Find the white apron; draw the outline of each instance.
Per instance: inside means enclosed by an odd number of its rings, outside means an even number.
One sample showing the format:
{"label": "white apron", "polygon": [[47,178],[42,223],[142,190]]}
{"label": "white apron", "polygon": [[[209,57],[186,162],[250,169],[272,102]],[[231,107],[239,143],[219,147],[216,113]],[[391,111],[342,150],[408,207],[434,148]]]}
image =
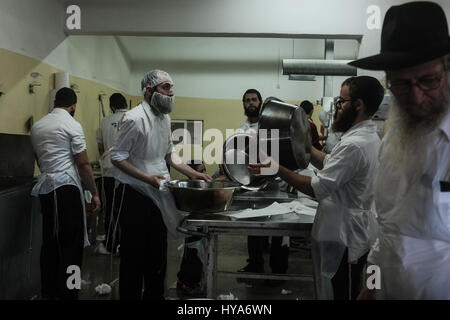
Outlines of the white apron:
{"label": "white apron", "polygon": [[[44,184],[49,184],[53,187],[55,206],[55,227],[54,232],[57,233],[59,228],[57,216],[57,199],[54,176],[62,173],[60,172],[55,172],[53,173],[43,173],[39,176],[36,184],[33,188],[31,193],[32,195],[38,197],[41,189]],[[80,194],[80,199],[82,203],[83,212],[84,234],[84,247],[91,245],[88,240],[86,214],[84,196],[78,173],[74,167],[72,167],[63,172],[71,177],[75,185],[78,189]]]}
{"label": "white apron", "polygon": [[169,233],[175,238],[183,238],[187,236],[181,233],[176,230],[188,213],[181,211],[176,208],[175,201],[170,191],[162,185],[167,181],[170,181],[170,177],[165,159],[169,143],[170,133],[170,126],[169,122],[161,121],[158,128],[152,128],[150,124],[156,125],[157,120],[152,121],[153,115],[150,114],[151,109],[144,107],[142,103],[133,109],[133,111],[143,113],[146,117],[149,123],[140,123],[143,127],[143,132],[152,136],[145,141],[146,145],[140,147],[139,152],[135,152],[127,159],[131,164],[137,168],[150,175],[162,175],[166,177],[166,180],[161,181],[161,187],[158,189],[151,185],[128,175],[125,178],[123,171],[116,175],[116,179],[123,183],[128,184],[137,191],[153,200],[155,204],[161,212],[164,222]]}
{"label": "white apron", "polygon": [[375,212],[369,210],[353,209],[348,208],[333,201],[332,197],[328,197],[320,202],[312,229],[312,257],[314,261],[314,275],[317,295],[317,299],[322,299],[330,300],[334,298],[333,289],[331,280],[336,273],[338,269],[346,248],[348,246],[348,263],[356,262],[361,257],[371,249],[369,244],[375,241],[377,234],[377,224]]}

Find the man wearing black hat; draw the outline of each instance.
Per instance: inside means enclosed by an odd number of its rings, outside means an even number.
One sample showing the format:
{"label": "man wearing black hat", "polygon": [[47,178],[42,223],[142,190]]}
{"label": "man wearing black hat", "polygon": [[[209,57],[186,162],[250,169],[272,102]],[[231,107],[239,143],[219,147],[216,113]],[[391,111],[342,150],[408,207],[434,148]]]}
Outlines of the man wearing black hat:
{"label": "man wearing black hat", "polygon": [[97,132],[97,137],[98,149],[101,156],[100,160],[102,177],[101,181],[102,187],[102,194],[105,212],[104,217],[105,240],[99,244],[95,251],[101,254],[109,254],[116,251],[119,244],[119,222],[116,220],[117,216],[117,210],[113,209],[113,200],[115,180],[113,172],[114,168],[110,160],[110,151],[118,132],[119,122],[127,110],[127,103],[125,97],[119,93],[115,93],[110,96],[110,108],[113,113],[102,119],[100,126]]}
{"label": "man wearing black hat", "polygon": [[369,263],[377,267],[380,282],[372,281],[361,293],[360,298],[394,299],[450,299],[450,278],[449,274],[450,254],[450,123],[449,103],[450,93],[448,66],[448,55],[450,51],[450,39],[445,13],[439,5],[431,2],[413,2],[389,8],[383,23],[380,54],[351,62],[351,65],[364,69],[385,70],[388,86],[394,97],[389,118],[391,125],[384,138],[380,153],[380,166],[375,182],[375,200],[380,228],[379,237],[368,258]]}
{"label": "man wearing black hat", "polygon": [[[333,131],[343,133],[342,137],[328,156],[312,146],[311,163],[320,170],[314,178],[298,174],[279,165],[278,176],[300,191],[316,199],[319,203],[312,231],[312,253],[316,294],[318,299],[326,299],[347,300],[356,298],[362,284],[362,271],[368,253],[376,238],[377,227],[373,196],[372,183],[378,164],[378,151],[381,143],[377,133],[376,124],[370,119],[378,109],[384,95],[384,89],[376,78],[366,76],[350,77],[342,83],[339,98],[336,102],[336,116],[333,125]],[[269,166],[266,164],[250,164],[250,170],[257,175],[260,167]]]}
{"label": "man wearing black hat", "polygon": [[87,154],[84,134],[81,126],[73,117],[75,112],[77,99],[75,92],[69,88],[61,88],[56,94],[53,111],[45,116],[34,125],[31,130],[31,140],[41,173],[31,195],[40,197],[43,220],[43,239],[41,253],[41,288],[43,298],[52,299],[77,299],[79,286],[68,286],[68,278],[72,275],[68,266],[75,266],[81,269],[82,262],[83,246],[89,245],[86,229],[86,220],[83,191],[81,186],[80,177],[93,196],[92,201],[95,213],[100,209],[100,202]]}

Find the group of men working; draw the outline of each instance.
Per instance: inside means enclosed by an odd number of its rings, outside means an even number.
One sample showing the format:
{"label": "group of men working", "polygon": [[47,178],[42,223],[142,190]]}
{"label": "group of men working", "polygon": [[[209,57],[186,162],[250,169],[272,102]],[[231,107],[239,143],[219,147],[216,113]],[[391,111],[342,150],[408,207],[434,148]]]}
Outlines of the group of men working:
{"label": "group of men working", "polygon": [[[377,79],[366,76],[352,77],[343,82],[337,102],[333,130],[344,134],[329,155],[312,147],[311,162],[319,171],[314,177],[300,175],[279,165],[278,176],[300,191],[318,200],[319,204],[312,232],[312,250],[317,298],[322,299],[379,298],[384,299],[450,299],[450,277],[447,273],[450,260],[450,102],[449,63],[450,41],[446,17],[441,7],[431,2],[413,2],[389,8],[383,24],[380,54],[352,62],[358,68],[386,71],[387,85],[395,99],[391,107],[388,130],[381,143],[372,119],[381,102],[385,91]],[[115,197],[120,198],[121,243],[120,294],[122,299],[162,299],[164,295],[164,281],[167,259],[167,233],[164,200],[159,191],[160,182],[168,178],[167,163],[190,178],[211,180],[211,176],[196,171],[181,162],[174,151],[170,136],[170,113],[173,106],[173,81],[166,72],[155,70],[145,76],[141,84],[144,99],[140,105],[123,114],[119,123],[117,137],[109,152],[110,161],[115,167]],[[54,110],[33,126],[31,138],[42,174],[32,192],[40,197],[43,216],[43,241],[41,257],[42,293],[47,298],[77,298],[78,290],[69,290],[66,285],[68,265],[81,265],[83,246],[87,244],[84,204],[80,179],[91,192],[94,212],[100,209],[100,200],[87,157],[83,129],[73,118],[76,106],[76,95],[71,89],[63,88],[56,95]],[[379,267],[381,285],[375,289],[366,287],[361,274],[366,263]],[[249,164],[250,171],[257,175],[265,164]],[[248,118],[254,117],[250,107]]]}

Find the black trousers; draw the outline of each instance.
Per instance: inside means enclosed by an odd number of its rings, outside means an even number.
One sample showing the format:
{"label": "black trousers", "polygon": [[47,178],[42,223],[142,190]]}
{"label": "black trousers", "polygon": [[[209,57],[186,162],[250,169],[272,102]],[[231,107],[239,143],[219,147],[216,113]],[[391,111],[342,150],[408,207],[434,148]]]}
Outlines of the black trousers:
{"label": "black trousers", "polygon": [[192,236],[185,239],[185,243],[183,257],[181,263],[180,269],[177,275],[178,279],[191,288],[195,287],[200,284],[202,279],[203,269],[203,264],[198,254],[197,249],[187,247],[188,243],[198,241],[202,239],[201,237]]}
{"label": "black trousers", "polygon": [[[289,246],[282,246],[283,237],[277,236],[273,236],[271,240],[270,255],[270,266],[273,273],[286,273],[288,268]],[[249,264],[256,266],[264,266],[263,250],[268,237],[260,236],[248,236],[248,242]]]}
{"label": "black trousers", "polygon": [[367,262],[368,252],[360,258],[358,259],[356,264],[349,264],[348,261],[348,248],[347,248],[342,259],[338,270],[332,279],[332,283],[334,296],[334,300],[355,300],[359,294],[363,286],[364,277],[363,274],[363,270],[366,263]]}
{"label": "black trousers", "polygon": [[128,185],[120,184],[116,191],[116,195],[122,196],[123,188],[125,188],[120,216],[120,221],[122,229],[120,256],[121,254],[120,271],[120,298],[128,300],[153,299],[164,299],[164,289],[167,261],[167,230],[163,220],[159,209],[149,197],[143,195]]}
{"label": "black trousers", "polygon": [[[57,223],[55,223],[55,199],[54,192],[40,195],[41,208],[43,217],[43,238],[40,263],[41,271],[41,289],[43,298],[72,300],[78,298],[79,289],[68,289],[67,284],[67,278],[72,275],[66,273],[69,266],[73,265],[78,266],[81,271],[84,242],[84,232],[83,209],[79,189],[71,185],[66,185],[56,189],[57,215]],[[55,234],[55,226],[58,230]]]}
{"label": "black trousers", "polygon": [[114,201],[116,205],[113,206],[115,179],[112,177],[103,177],[102,189],[104,193],[105,197],[105,203],[104,222],[105,238],[104,243],[108,251],[115,252],[117,247],[120,243],[120,232],[121,234],[120,222],[116,225],[121,196],[118,192],[116,192]]}

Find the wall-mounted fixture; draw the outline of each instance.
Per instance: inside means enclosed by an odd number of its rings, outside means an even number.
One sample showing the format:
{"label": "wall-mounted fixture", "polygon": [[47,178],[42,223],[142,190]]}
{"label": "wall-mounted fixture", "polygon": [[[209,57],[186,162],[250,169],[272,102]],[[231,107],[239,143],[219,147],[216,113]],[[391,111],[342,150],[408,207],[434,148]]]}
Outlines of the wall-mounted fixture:
{"label": "wall-mounted fixture", "polygon": [[71,84],[70,87],[70,88],[76,92],[76,93],[80,93],[78,85],[74,83],[75,84]]}
{"label": "wall-mounted fixture", "polygon": [[106,116],[103,102],[102,97],[106,95],[103,91],[101,91],[98,96],[98,99],[100,103],[100,106],[103,117],[105,117]]}
{"label": "wall-mounted fixture", "polygon": [[[28,89],[30,94],[34,94],[34,87],[39,86],[41,86],[41,84],[36,82],[37,81],[31,81],[33,82],[29,83]],[[29,75],[34,79],[35,79],[40,76],[43,76],[38,72],[33,72]]]}
{"label": "wall-mounted fixture", "polygon": [[30,75],[31,77],[35,79],[36,78],[40,76],[43,76],[38,72],[32,72]]}
{"label": "wall-mounted fixture", "polygon": [[42,86],[41,85],[40,83],[37,83],[33,81],[33,82],[29,84],[29,92],[30,94],[34,94],[35,93],[34,91],[34,87],[38,86]]}

